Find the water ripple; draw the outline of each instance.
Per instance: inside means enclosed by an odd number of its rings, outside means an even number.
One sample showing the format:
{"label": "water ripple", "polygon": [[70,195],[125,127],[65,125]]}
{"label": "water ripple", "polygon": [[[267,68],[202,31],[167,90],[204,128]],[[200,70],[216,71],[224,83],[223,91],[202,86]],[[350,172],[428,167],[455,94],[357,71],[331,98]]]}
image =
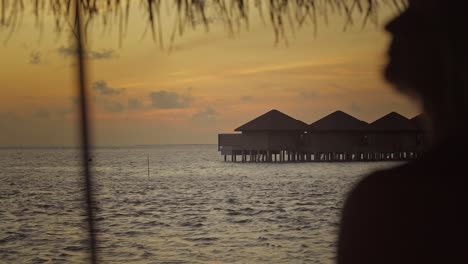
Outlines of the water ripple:
{"label": "water ripple", "polygon": [[[389,165],[378,163],[352,163],[240,164],[224,163],[213,145],[195,146],[191,145],[123,148],[100,148],[93,155],[93,170],[97,187],[96,219],[100,257],[106,263],[323,263],[333,263],[340,210],[347,190],[363,175],[374,169]],[[76,149],[58,149],[0,149],[0,156],[0,222],[0,260],[7,263],[86,263],[88,249],[81,170]],[[147,155],[150,155],[151,171],[149,179],[147,173]]]}

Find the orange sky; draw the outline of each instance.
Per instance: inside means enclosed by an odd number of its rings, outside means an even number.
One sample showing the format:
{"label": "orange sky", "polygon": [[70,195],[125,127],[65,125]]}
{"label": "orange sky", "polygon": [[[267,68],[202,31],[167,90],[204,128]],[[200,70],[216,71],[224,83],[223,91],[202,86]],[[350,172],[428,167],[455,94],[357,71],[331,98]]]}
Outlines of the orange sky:
{"label": "orange sky", "polygon": [[[177,38],[170,52],[166,42],[163,50],[154,42],[149,34],[142,38],[145,26],[140,10],[136,9],[132,11],[128,33],[120,46],[115,28],[107,29],[94,25],[88,39],[90,69],[89,88],[92,98],[94,141],[97,145],[170,144],[185,143],[217,143],[217,133],[228,132],[266,111],[277,109],[305,122],[310,123],[335,110],[340,109],[366,121],[372,121],[391,111],[397,111],[410,118],[419,112],[418,105],[393,91],[381,78],[381,70],[385,63],[385,50],[390,38],[381,28],[369,25],[363,29],[359,26],[343,31],[343,17],[331,16],[329,24],[320,23],[318,34],[314,37],[312,25],[289,33],[288,46],[283,42],[275,46],[273,31],[269,25],[264,25],[252,11],[250,28],[230,37],[222,25],[213,25],[207,34],[204,30],[188,31]],[[6,42],[6,31],[0,31],[0,57],[2,61],[0,68],[0,146],[51,146],[72,145],[76,144],[76,101],[74,81],[74,63],[67,34],[57,35],[54,31],[50,19],[45,19],[42,34],[32,18],[25,18],[20,29]],[[173,24],[171,16],[163,17],[165,41],[169,39]],[[389,19],[390,11],[382,13],[382,22]]]}

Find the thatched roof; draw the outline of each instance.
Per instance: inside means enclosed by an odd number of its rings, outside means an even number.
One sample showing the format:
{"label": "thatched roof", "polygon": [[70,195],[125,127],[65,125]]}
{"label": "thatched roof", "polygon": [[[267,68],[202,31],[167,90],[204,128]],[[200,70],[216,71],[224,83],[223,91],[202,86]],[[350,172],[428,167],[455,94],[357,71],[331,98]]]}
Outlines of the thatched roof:
{"label": "thatched roof", "polygon": [[417,128],[412,121],[396,112],[392,112],[388,114],[373,122],[369,125],[369,130],[376,131],[415,131],[418,129]]}
{"label": "thatched roof", "polygon": [[[224,24],[228,34],[234,34],[242,30],[247,30],[253,15],[257,14],[266,25],[269,21],[275,35],[275,42],[287,38],[287,32],[292,31],[293,36],[295,31],[307,25],[312,25],[316,33],[318,24],[328,25],[328,16],[335,12],[346,18],[344,28],[352,27],[354,25],[362,26],[368,23],[379,24],[378,13],[383,8],[389,8],[396,13],[401,12],[408,4],[408,0],[399,0],[385,1],[381,4],[374,0],[303,0],[299,1],[283,0],[257,1],[234,0],[230,1],[210,0],[197,1],[179,0],[166,1],[154,0],[77,0],[82,10],[82,20],[86,24],[85,32],[89,25],[100,23],[106,27],[114,25],[118,27],[120,38],[126,35],[129,23],[130,11],[140,7],[141,16],[147,19],[149,28],[154,40],[159,42],[162,48],[164,42],[171,41],[178,36],[189,30],[199,28],[207,32],[212,24],[219,23]],[[51,15],[55,21],[54,25],[58,33],[68,29],[75,21],[74,1],[68,0],[8,0],[0,5],[0,29],[5,28],[13,30],[21,24],[21,18],[25,15],[33,14],[36,20],[41,21],[45,15]],[[174,13],[175,24],[169,32],[163,32],[164,24],[173,24],[173,20],[166,17],[168,13]],[[38,23],[37,29],[42,30],[42,24]],[[147,32],[144,26],[141,32]]]}
{"label": "thatched roof", "polygon": [[368,123],[360,120],[342,111],[336,111],[332,113],[311,124],[309,128],[313,131],[362,131],[367,129]]}
{"label": "thatched roof", "polygon": [[308,125],[300,120],[297,120],[277,110],[272,110],[268,112],[239,127],[234,130],[237,131],[304,131],[308,130]]}

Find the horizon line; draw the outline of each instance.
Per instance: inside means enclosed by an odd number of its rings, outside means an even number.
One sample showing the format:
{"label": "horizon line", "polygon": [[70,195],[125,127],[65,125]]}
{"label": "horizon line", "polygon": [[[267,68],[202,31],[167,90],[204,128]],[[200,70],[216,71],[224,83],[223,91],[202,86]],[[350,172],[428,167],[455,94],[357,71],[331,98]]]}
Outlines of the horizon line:
{"label": "horizon line", "polygon": [[[148,144],[116,145],[102,145],[92,146],[92,148],[109,148],[130,147],[143,147],[164,146],[176,146],[203,145],[217,145],[217,143],[167,143],[163,144]],[[0,149],[28,149],[49,148],[57,148],[55,149],[64,148],[81,148],[81,146],[79,145],[68,145],[46,146],[17,146],[11,145],[13,146],[0,146]]]}

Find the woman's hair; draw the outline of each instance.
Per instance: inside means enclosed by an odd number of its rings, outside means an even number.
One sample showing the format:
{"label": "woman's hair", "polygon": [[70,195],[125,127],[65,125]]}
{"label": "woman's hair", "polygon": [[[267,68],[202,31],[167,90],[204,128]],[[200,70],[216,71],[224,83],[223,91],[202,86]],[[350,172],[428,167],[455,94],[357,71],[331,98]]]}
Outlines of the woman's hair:
{"label": "woman's hair", "polygon": [[468,17],[462,1],[452,0],[437,0],[437,15],[433,17],[435,24],[435,28],[440,46],[440,56],[442,83],[442,87],[433,87],[432,91],[423,95],[431,100],[433,108],[437,111],[441,111],[445,114],[451,116],[446,116],[452,124],[457,127],[466,126],[466,119],[468,116],[468,49]]}
{"label": "woman's hair", "polygon": [[450,0],[412,0],[406,10],[386,27],[393,36],[393,42],[390,48],[390,60],[386,73],[387,79],[394,83],[397,88],[406,93],[418,95],[423,103],[426,111],[436,120],[438,124],[450,129],[466,126],[464,119],[468,116],[468,30],[466,26],[468,21],[462,1]]}

